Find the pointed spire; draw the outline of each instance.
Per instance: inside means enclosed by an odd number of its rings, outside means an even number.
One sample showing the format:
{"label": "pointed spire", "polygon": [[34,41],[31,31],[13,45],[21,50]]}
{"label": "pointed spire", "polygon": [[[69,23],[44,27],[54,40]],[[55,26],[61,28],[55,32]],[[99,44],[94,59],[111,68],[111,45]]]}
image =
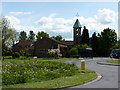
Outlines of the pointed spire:
{"label": "pointed spire", "polygon": [[82,27],[78,19],[77,19],[75,23],[74,24],[73,28],[78,27]]}

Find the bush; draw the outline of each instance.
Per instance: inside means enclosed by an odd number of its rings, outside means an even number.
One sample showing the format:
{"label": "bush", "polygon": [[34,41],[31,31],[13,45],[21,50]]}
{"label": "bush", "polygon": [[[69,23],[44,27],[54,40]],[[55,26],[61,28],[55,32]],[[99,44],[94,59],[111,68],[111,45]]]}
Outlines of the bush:
{"label": "bush", "polygon": [[91,47],[86,44],[80,44],[82,45],[78,45],[70,49],[67,54],[68,57],[71,56],[74,58],[80,58],[78,57],[83,56],[84,52],[85,47],[86,48],[90,48]]}
{"label": "bush", "polygon": [[74,47],[70,49],[69,54],[73,56],[76,55],[78,55],[78,49],[75,47]]}
{"label": "bush", "polygon": [[30,54],[28,49],[22,49],[21,51],[20,49],[20,54],[24,57],[28,57],[32,55]]}
{"label": "bush", "polygon": [[49,49],[48,54],[52,57],[61,57],[62,55],[61,53],[60,55],[60,50],[58,49]]}
{"label": "bush", "polygon": [[20,56],[19,52],[14,52],[12,55],[13,58],[19,58]]}

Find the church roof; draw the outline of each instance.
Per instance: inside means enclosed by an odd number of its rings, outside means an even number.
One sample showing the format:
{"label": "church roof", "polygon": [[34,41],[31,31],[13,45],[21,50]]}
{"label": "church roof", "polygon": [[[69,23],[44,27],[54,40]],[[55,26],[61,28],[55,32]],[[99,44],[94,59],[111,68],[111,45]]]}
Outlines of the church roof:
{"label": "church roof", "polygon": [[75,22],[73,27],[82,27],[78,19],[77,18],[76,22]]}

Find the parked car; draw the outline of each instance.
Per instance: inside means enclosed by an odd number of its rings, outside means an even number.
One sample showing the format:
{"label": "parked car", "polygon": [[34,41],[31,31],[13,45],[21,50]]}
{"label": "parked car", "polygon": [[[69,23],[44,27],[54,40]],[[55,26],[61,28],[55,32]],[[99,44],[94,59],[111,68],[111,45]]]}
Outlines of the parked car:
{"label": "parked car", "polygon": [[120,49],[113,49],[110,54],[110,57],[113,58],[120,58]]}

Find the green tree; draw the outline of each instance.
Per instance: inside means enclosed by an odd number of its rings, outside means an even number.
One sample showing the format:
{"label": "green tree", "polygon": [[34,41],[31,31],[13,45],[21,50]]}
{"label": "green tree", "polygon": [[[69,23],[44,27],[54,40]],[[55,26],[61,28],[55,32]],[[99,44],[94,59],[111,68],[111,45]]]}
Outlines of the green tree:
{"label": "green tree", "polygon": [[99,34],[98,33],[99,41],[99,55],[104,56],[109,56],[111,50],[115,45],[117,41],[117,35],[114,29],[107,28],[105,29]]}
{"label": "green tree", "polygon": [[118,40],[116,44],[114,44],[116,45],[112,47],[115,49],[120,49],[120,40]]}
{"label": "green tree", "polygon": [[27,39],[27,35],[25,31],[21,31],[20,34],[20,35],[19,39],[22,40],[26,40]]}
{"label": "green tree", "polygon": [[30,41],[34,41],[35,39],[35,33],[33,31],[29,31],[28,40]]}
{"label": "green tree", "polygon": [[64,38],[60,35],[56,35],[58,36],[53,36],[50,38],[60,41],[65,41],[65,39],[62,39]]}
{"label": "green tree", "polygon": [[43,38],[44,37],[49,37],[49,34],[46,33],[42,31],[40,32],[38,32],[36,36],[37,40],[39,40]]}
{"label": "green tree", "polygon": [[1,21],[0,26],[1,26],[0,29],[0,38],[1,36],[0,40],[2,44],[2,55],[4,60],[4,54],[5,56],[8,52],[10,47],[14,45],[14,43],[18,40],[17,35],[18,37],[18,34],[15,29],[11,28],[10,29],[10,24],[8,20],[7,19],[3,17],[4,18],[0,18],[0,23]]}
{"label": "green tree", "polygon": [[88,29],[86,29],[85,25],[82,33],[81,42],[81,44],[85,44],[89,45],[89,36]]}
{"label": "green tree", "polygon": [[98,54],[98,44],[99,46],[98,37],[96,35],[95,31],[92,35],[91,42],[91,46],[93,50],[94,55],[97,56]]}

